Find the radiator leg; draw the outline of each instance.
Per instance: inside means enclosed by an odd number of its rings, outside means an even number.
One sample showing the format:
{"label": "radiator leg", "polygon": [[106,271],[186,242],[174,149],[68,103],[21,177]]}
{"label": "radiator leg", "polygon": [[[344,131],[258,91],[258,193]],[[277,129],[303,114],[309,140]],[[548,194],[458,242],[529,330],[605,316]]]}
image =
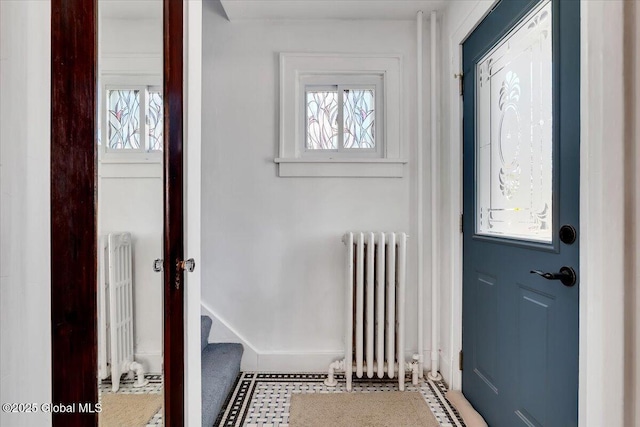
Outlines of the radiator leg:
{"label": "radiator leg", "polygon": [[337,385],[337,381],[334,376],[335,372],[335,370],[344,370],[344,360],[339,360],[331,363],[329,366],[327,379],[325,379],[324,384],[328,387],[336,387]]}
{"label": "radiator leg", "polygon": [[[419,356],[416,354],[412,356],[412,362],[405,362],[405,369],[411,372],[412,376],[412,385],[417,386],[419,383],[419,377],[420,367]],[[401,385],[401,392],[403,389]]]}
{"label": "radiator leg", "polygon": [[136,387],[142,387],[148,384],[150,382],[144,376],[144,369],[142,365],[140,363],[136,362],[132,362],[129,367],[130,371],[135,371],[137,377],[137,381],[135,382],[133,386]]}
{"label": "radiator leg", "polygon": [[412,368],[412,383],[415,387],[416,386],[418,385],[420,370],[421,363],[420,362],[420,357],[418,354],[414,354],[416,355],[413,355]]}
{"label": "radiator leg", "polygon": [[116,364],[112,364],[111,368],[112,388],[112,392],[117,392],[119,389],[120,381],[122,372],[120,368],[122,368]]}

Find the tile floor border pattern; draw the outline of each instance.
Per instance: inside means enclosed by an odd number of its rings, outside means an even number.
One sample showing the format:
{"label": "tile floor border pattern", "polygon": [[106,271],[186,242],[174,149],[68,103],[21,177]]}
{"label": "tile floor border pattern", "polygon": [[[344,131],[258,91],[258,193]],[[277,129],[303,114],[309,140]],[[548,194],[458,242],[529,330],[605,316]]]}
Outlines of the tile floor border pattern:
{"label": "tile floor border pattern", "polygon": [[[325,373],[297,373],[293,374],[279,373],[241,372],[237,379],[233,391],[228,398],[214,426],[223,427],[288,427],[290,399],[292,393],[335,393],[346,392],[344,374],[335,374],[339,385],[332,389],[324,385]],[[443,381],[433,381],[426,378],[417,386],[412,386],[408,377],[405,390],[420,392],[434,414],[441,427],[465,427],[459,414],[445,397],[447,386]],[[397,379],[354,379],[352,389],[356,392],[398,391]]]}
{"label": "tile floor border pattern", "polygon": [[[111,391],[112,383],[110,378],[101,381],[99,385],[99,393],[101,397],[104,394],[163,394],[163,374],[144,374],[145,378],[150,382],[146,385],[138,388],[133,386],[135,382],[135,379],[129,379],[126,374],[124,374],[120,381],[119,390],[115,393]],[[152,427],[163,426],[163,407],[161,407],[159,411],[150,419],[146,425],[146,427]]]}

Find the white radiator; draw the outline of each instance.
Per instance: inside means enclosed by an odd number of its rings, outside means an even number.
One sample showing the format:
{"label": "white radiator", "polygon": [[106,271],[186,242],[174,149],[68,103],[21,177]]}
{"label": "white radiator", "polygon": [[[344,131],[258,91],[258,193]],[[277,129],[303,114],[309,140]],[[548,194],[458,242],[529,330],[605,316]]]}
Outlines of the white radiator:
{"label": "white radiator", "polygon": [[100,380],[108,378],[110,374],[109,367],[109,322],[108,315],[109,311],[108,302],[108,274],[107,270],[109,253],[108,250],[108,236],[100,236],[98,243],[98,260],[97,264],[98,268],[98,358],[98,374]]}
{"label": "white radiator", "polygon": [[98,253],[99,288],[98,292],[99,304],[99,364],[99,370],[100,380],[111,376],[113,392],[118,390],[122,373],[136,373],[138,378],[134,386],[140,387],[146,385],[148,381],[144,379],[144,371],[142,365],[134,361],[133,308],[132,244],[129,232],[104,236],[100,241]]}
{"label": "white radiator", "polygon": [[346,275],[345,358],[330,364],[328,377],[325,383],[328,387],[337,385],[334,375],[335,370],[341,370],[345,372],[347,390],[351,392],[353,375],[359,378],[385,377],[398,379],[400,390],[404,390],[405,372],[410,370],[414,385],[418,380],[418,359],[416,354],[411,363],[407,363],[404,356],[405,342],[405,305],[407,237],[406,233],[361,232],[357,233],[349,232],[343,238],[346,248]]}

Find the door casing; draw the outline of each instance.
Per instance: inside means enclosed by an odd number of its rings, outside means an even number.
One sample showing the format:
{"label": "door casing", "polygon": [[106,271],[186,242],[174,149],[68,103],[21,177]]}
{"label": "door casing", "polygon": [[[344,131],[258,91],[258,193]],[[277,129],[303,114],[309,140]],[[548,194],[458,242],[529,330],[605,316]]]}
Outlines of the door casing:
{"label": "door casing", "polygon": [[[51,0],[51,72],[52,76],[51,111],[51,276],[52,404],[98,403],[97,374],[97,304],[96,295],[97,259],[96,182],[97,160],[95,142],[97,123],[97,1]],[[183,57],[183,0],[164,0],[164,53],[163,57],[165,106],[165,223],[170,222],[165,234],[165,292],[164,364],[165,370],[165,425],[178,426],[184,423],[184,272],[174,262],[183,255]],[[78,426],[97,425],[97,413],[58,413],[52,415],[52,426]],[[182,282],[179,290],[175,286],[176,281]]]}

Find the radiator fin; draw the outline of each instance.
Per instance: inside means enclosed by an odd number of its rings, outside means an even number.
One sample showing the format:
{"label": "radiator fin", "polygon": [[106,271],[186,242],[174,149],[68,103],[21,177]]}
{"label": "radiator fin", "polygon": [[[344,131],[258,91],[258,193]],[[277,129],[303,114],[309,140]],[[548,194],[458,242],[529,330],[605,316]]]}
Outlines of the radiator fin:
{"label": "radiator fin", "polygon": [[345,235],[344,241],[347,247],[346,292],[347,309],[346,346],[347,361],[353,361],[344,365],[347,382],[347,389],[351,391],[351,382],[353,374],[358,378],[363,378],[366,373],[367,378],[379,377],[398,378],[400,390],[404,390],[405,365],[404,357],[405,339],[405,321],[406,253],[407,237],[406,233],[360,232],[350,232]]}

